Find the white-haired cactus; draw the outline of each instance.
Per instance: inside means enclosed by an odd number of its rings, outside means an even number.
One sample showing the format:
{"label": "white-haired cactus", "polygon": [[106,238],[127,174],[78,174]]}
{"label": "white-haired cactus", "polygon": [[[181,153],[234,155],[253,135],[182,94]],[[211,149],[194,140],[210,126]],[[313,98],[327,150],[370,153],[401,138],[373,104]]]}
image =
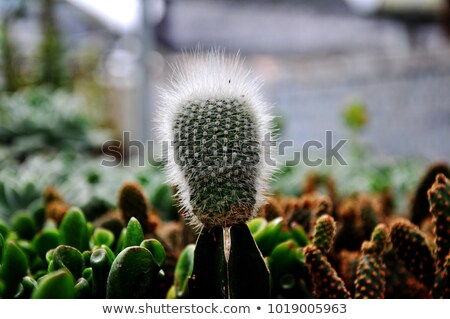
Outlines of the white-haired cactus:
{"label": "white-haired cactus", "polygon": [[178,188],[178,195],[183,207],[184,216],[195,226],[203,225],[209,228],[217,226],[232,226],[246,221],[253,217],[263,202],[268,182],[274,167],[269,157],[273,148],[263,144],[264,140],[271,137],[271,117],[268,112],[268,106],[261,97],[259,92],[260,82],[243,67],[238,55],[229,57],[219,50],[212,50],[206,53],[199,53],[184,57],[175,67],[169,88],[162,89],[159,122],[162,141],[168,142],[167,157],[167,170],[171,184]]}

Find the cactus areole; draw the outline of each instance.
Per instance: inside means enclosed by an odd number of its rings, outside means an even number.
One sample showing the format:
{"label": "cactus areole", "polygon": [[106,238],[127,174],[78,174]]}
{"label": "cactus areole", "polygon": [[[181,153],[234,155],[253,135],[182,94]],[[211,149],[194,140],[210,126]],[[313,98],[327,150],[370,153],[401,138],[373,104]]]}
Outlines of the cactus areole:
{"label": "cactus areole", "polygon": [[244,69],[238,55],[230,57],[217,50],[212,50],[206,53],[197,53],[190,56],[187,55],[175,65],[169,88],[162,89],[159,122],[161,138],[166,148],[166,168],[171,184],[177,187],[185,218],[198,227],[205,226],[209,228],[217,226],[226,227],[245,222],[254,216],[263,202],[270,176],[275,165],[271,159],[271,148],[266,142],[271,140],[271,117],[268,112],[269,107],[262,99],[259,92],[260,82]]}

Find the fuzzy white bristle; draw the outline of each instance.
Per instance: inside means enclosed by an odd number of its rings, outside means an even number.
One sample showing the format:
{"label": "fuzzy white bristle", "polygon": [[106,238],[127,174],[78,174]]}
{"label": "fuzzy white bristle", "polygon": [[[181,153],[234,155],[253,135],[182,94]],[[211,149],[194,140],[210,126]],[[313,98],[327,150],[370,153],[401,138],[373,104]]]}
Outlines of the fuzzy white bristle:
{"label": "fuzzy white bristle", "polygon": [[[157,125],[161,141],[168,146],[165,155],[165,169],[168,175],[169,183],[178,189],[177,196],[181,202],[185,218],[195,226],[202,227],[227,226],[247,220],[255,216],[259,208],[263,204],[268,191],[268,183],[276,167],[273,164],[275,147],[263,147],[263,141],[272,137],[272,117],[269,111],[270,107],[262,98],[260,92],[261,82],[245,68],[238,54],[228,56],[222,51],[213,49],[203,53],[197,52],[190,55],[186,54],[173,66],[173,73],[167,87],[160,90],[160,101],[158,109]],[[243,143],[244,147],[254,150],[259,160],[255,162],[254,167],[247,167],[240,161],[235,162],[237,172],[246,172],[248,168],[254,173],[249,180],[231,179],[229,175],[224,175],[224,169],[233,170],[233,166],[212,165],[207,167],[201,167],[201,163],[192,167],[192,161],[197,161],[197,156],[208,156],[205,162],[211,162],[211,158],[218,154],[220,160],[227,162],[228,153],[251,161],[254,157],[247,156],[248,154],[231,153],[227,147],[193,153],[191,148],[181,150],[180,144],[192,146],[197,142],[203,146],[210,146],[213,139],[220,138],[223,143],[228,142],[227,135],[232,131],[235,139],[249,134],[254,140],[256,146],[251,148]],[[199,194],[200,187],[195,182],[199,173],[209,172],[206,179],[212,187],[201,188],[215,193],[210,194],[211,198],[230,189],[241,190],[237,184],[243,186],[243,195],[255,197],[249,200],[237,196],[233,199],[237,202],[231,205],[225,200],[216,200],[214,207],[208,207],[208,201],[199,199],[205,197],[205,193]],[[236,124],[228,118],[222,118],[220,114],[225,107],[233,114]],[[222,182],[222,175],[227,177],[229,182],[237,181],[236,185],[228,185]],[[188,120],[195,115],[200,119],[196,122]],[[217,214],[207,215],[207,211],[217,210]],[[180,162],[176,157],[181,155],[184,162]],[[223,211],[222,207],[228,207],[230,211]],[[186,137],[180,132],[186,130]],[[253,131],[243,132],[249,128]]]}

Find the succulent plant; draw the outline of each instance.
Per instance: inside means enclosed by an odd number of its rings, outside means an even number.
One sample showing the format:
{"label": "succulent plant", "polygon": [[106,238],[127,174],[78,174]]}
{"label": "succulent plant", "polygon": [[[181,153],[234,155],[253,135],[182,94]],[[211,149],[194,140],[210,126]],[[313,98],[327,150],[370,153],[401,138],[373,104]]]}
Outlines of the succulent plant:
{"label": "succulent plant", "polygon": [[430,208],[428,191],[433,185],[435,181],[438,174],[442,174],[449,178],[450,176],[450,169],[447,164],[443,163],[437,163],[432,165],[427,169],[417,187],[411,204],[411,221],[420,227],[423,221],[429,217],[429,206]]}
{"label": "succulent plant", "polygon": [[22,249],[18,247],[15,243],[11,241],[7,241],[3,249],[4,250],[3,254],[2,263],[0,267],[0,282],[3,287],[1,297],[6,298],[12,298],[17,293],[23,277],[25,276],[28,268],[28,261],[26,256]]}
{"label": "succulent plant", "polygon": [[38,281],[38,285],[36,289],[32,292],[31,298],[36,299],[73,299],[75,296],[75,283],[72,275],[65,269],[61,269],[56,271],[51,272],[43,277]]}
{"label": "succulent plant", "polygon": [[344,283],[335,270],[328,261],[320,249],[313,245],[307,245],[304,250],[305,259],[312,277],[313,289],[313,293],[316,298],[327,299],[348,299],[352,297],[346,288]]}
{"label": "succulent plant", "polygon": [[106,297],[115,299],[126,298],[147,298],[151,297],[151,287],[155,284],[159,270],[159,266],[154,259],[153,255],[145,248],[137,246],[132,246],[124,249],[116,258],[112,264],[107,280]]}
{"label": "succulent plant", "polygon": [[185,247],[181,253],[177,262],[174,275],[174,282],[172,291],[173,291],[172,298],[187,298],[189,295],[189,280],[193,270],[195,245],[191,244]]}
{"label": "succulent plant", "polygon": [[[190,59],[186,56],[177,66],[168,88],[162,90],[160,107],[161,139],[166,145],[165,166],[171,185],[178,189],[177,196],[181,204],[183,216],[198,230],[203,228],[196,245],[193,274],[191,278],[189,292],[194,297],[236,298],[266,296],[270,294],[268,270],[245,222],[255,217],[266,196],[269,180],[275,168],[275,163],[270,156],[274,149],[270,146],[272,118],[268,112],[268,106],[261,97],[259,91],[260,83],[243,67],[238,55],[230,58],[218,50],[211,50],[204,54],[197,53]],[[255,279],[259,285],[254,285]]]}
{"label": "succulent plant", "polygon": [[335,235],[335,231],[336,225],[334,219],[329,215],[321,215],[316,222],[314,230],[313,239],[313,243],[317,248],[321,250],[323,254],[327,254],[331,248],[332,242]]}
{"label": "succulent plant", "polygon": [[428,192],[428,196],[430,204],[430,209],[435,221],[436,245],[437,267],[439,269],[443,269],[446,259],[450,252],[450,235],[449,231],[450,227],[450,181],[446,178],[444,174],[438,174],[433,185]]}
{"label": "succulent plant", "polygon": [[422,282],[428,287],[432,287],[433,285],[435,268],[435,259],[423,233],[414,225],[406,219],[401,219],[392,224],[390,234],[390,238],[394,249],[399,258],[403,260],[408,269]]}
{"label": "succulent plant", "polygon": [[104,248],[99,248],[93,252],[90,258],[90,263],[92,270],[92,296],[95,298],[105,298],[106,296],[107,279],[115,256],[112,256],[112,258]]}
{"label": "succulent plant", "polygon": [[385,297],[386,275],[386,267],[383,261],[383,252],[386,246],[388,238],[388,230],[386,225],[380,223],[374,230],[371,237],[371,241],[365,241],[360,249],[362,253],[357,268],[355,284],[355,299],[382,299]]}
{"label": "succulent plant", "polygon": [[64,217],[61,222],[59,230],[60,236],[60,240],[61,244],[71,246],[81,251],[89,249],[89,233],[87,223],[84,214],[77,208],[71,208]]}
{"label": "succulent plant", "polygon": [[228,57],[218,50],[212,50],[204,54],[198,53],[190,59],[186,56],[182,62],[178,63],[169,88],[163,90],[160,110],[161,140],[168,143],[166,168],[171,184],[178,188],[177,195],[183,207],[184,216],[195,225],[204,225],[210,228],[217,226],[230,226],[244,222],[255,216],[264,199],[268,186],[268,181],[275,167],[268,156],[273,148],[263,144],[264,139],[271,138],[271,117],[268,112],[268,106],[261,97],[259,91],[260,84],[242,65],[238,56]]}

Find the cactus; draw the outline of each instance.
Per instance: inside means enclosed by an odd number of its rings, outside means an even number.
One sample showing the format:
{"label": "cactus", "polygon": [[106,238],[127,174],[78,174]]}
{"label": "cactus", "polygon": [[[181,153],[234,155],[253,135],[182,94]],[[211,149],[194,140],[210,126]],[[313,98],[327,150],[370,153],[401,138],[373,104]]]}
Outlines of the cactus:
{"label": "cactus", "polygon": [[304,249],[305,260],[311,274],[313,286],[313,293],[316,298],[327,299],[327,298],[336,299],[347,299],[351,298],[350,294],[347,290],[343,281],[339,276],[323,254],[320,249],[313,245],[307,245]]}
{"label": "cactus", "polygon": [[0,297],[7,298],[12,298],[17,293],[23,277],[25,276],[28,268],[28,261],[26,256],[24,252],[13,242],[9,240],[6,243],[4,249],[1,267],[0,268],[0,282],[2,282],[4,287],[2,295]]}
{"label": "cactus", "polygon": [[429,208],[430,208],[428,191],[433,185],[435,181],[438,174],[444,174],[448,178],[450,178],[450,170],[447,164],[443,163],[436,163],[428,168],[418,185],[415,193],[413,199],[411,206],[411,222],[417,225],[421,226],[424,220],[429,217]]}
{"label": "cactus", "polygon": [[435,267],[435,261],[430,248],[426,240],[424,235],[417,227],[407,220],[401,219],[392,224],[390,234],[390,238],[394,249],[399,258],[403,260],[408,268],[414,275],[418,279],[430,288],[433,286]]}
{"label": "cactus", "polygon": [[135,246],[131,247],[127,247],[117,256],[112,265],[108,276],[107,283],[106,297],[118,299],[123,298],[147,298],[151,297],[151,289],[155,282],[160,269],[153,256],[146,248]]}
{"label": "cactus", "polygon": [[450,252],[450,181],[446,178],[444,174],[438,174],[434,183],[428,192],[428,196],[430,205],[430,211],[433,215],[435,223],[436,244],[437,268],[439,271],[443,269],[446,258]]}
{"label": "cactus", "polygon": [[177,195],[183,207],[184,216],[195,226],[226,227],[245,222],[255,216],[263,202],[268,186],[268,181],[275,166],[268,158],[274,147],[262,147],[263,139],[271,136],[271,117],[267,112],[268,107],[260,96],[258,81],[243,68],[238,57],[230,58],[217,50],[212,50],[205,54],[196,54],[191,61],[180,63],[170,82],[172,86],[161,91],[160,116],[161,127],[160,132],[163,141],[168,142],[166,169],[171,183],[179,189]]}
{"label": "cactus", "polygon": [[274,147],[264,147],[263,143],[270,139],[272,118],[268,112],[268,106],[260,96],[258,81],[243,68],[237,56],[230,58],[215,49],[204,54],[196,54],[190,63],[179,64],[169,87],[161,92],[160,118],[161,126],[161,140],[168,143],[165,167],[171,184],[178,189],[177,196],[181,203],[183,216],[198,230],[203,229],[195,248],[194,267],[189,290],[193,297],[237,298],[262,296],[266,297],[270,294],[268,270],[245,222],[255,217],[264,201],[268,188],[268,182],[276,166],[270,157]]}
{"label": "cactus", "polygon": [[118,205],[122,214],[123,219],[127,224],[132,217],[136,218],[139,222],[145,232],[149,231],[148,226],[148,216],[147,214],[148,210],[147,201],[140,185],[134,182],[129,182],[123,184],[119,192],[119,196]]}
{"label": "cactus", "polygon": [[383,299],[385,295],[386,278],[385,265],[383,261],[383,252],[385,248],[388,237],[387,225],[381,224],[376,227],[372,233],[371,242],[365,241],[362,246],[361,251],[362,253],[357,268],[355,284],[355,299]]}
{"label": "cactus", "polygon": [[323,254],[327,254],[330,250],[335,233],[336,224],[334,220],[331,216],[326,214],[319,217],[316,223],[314,230],[313,239],[313,243],[317,248],[321,250]]}

